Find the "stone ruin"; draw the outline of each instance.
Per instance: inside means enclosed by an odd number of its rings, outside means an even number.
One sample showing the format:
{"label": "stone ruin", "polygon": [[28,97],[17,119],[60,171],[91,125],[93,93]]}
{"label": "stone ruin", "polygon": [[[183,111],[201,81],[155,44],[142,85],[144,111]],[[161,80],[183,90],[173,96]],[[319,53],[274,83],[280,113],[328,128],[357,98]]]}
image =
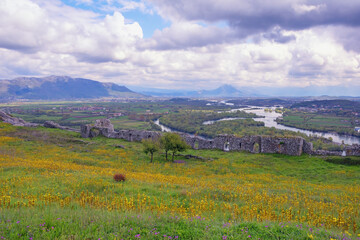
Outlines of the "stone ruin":
{"label": "stone ruin", "polygon": [[[354,144],[350,146],[346,146],[343,151],[313,150],[313,146],[311,142],[308,142],[304,139],[300,137],[291,137],[287,138],[283,137],[253,136],[237,137],[230,135],[219,135],[212,139],[204,139],[204,138],[183,133],[179,134],[190,147],[194,149],[217,149],[225,151],[245,151],[253,153],[277,153],[289,155],[300,155],[303,153],[308,154],[328,156],[332,155],[337,156],[360,156],[360,145]],[[128,141],[140,141],[143,139],[157,139],[161,137],[162,133],[153,131],[131,130],[125,130],[115,131],[114,128],[109,119],[97,119],[94,124],[89,124],[81,126],[81,136],[84,138],[95,137],[101,135],[109,138],[124,139]],[[0,110],[0,120],[15,126],[35,127],[40,126],[78,132],[78,130],[62,126],[57,123],[50,121],[45,122],[43,125],[31,123],[29,123],[20,118],[13,117],[5,112]]]}
{"label": "stone ruin", "polygon": [[54,128],[58,129],[71,131],[78,132],[80,132],[76,129],[70,128],[71,127],[62,126],[55,122],[51,121],[47,121],[45,122],[44,122],[43,126],[47,128]]}
{"label": "stone ruin", "polygon": [[[225,151],[245,151],[253,153],[277,153],[289,155],[301,155],[302,153],[311,154],[313,153],[313,145],[300,137],[282,138],[277,137],[255,136],[237,137],[229,135],[219,135],[212,139],[206,139],[197,136],[193,136],[183,133],[179,134],[189,146],[194,149],[217,149]],[[81,126],[81,135],[83,138],[94,137],[101,135],[110,138],[124,139],[128,141],[140,141],[143,139],[158,139],[162,133],[153,131],[131,130],[126,130],[114,131],[114,128],[109,119],[102,119],[100,120],[96,120],[95,124],[89,124]]]}
{"label": "stone ruin", "polygon": [[159,138],[162,134],[159,132],[150,131],[134,130],[126,130],[114,131],[114,128],[109,119],[100,119],[96,121],[94,125],[90,124],[84,125],[81,126],[81,135],[83,138],[94,137],[101,135],[110,138],[124,139],[128,141],[141,141],[142,139],[146,139],[150,138],[155,139]]}
{"label": "stone ruin", "polygon": [[354,144],[351,146],[346,146],[344,150],[346,156],[360,156],[360,145],[358,144]]}

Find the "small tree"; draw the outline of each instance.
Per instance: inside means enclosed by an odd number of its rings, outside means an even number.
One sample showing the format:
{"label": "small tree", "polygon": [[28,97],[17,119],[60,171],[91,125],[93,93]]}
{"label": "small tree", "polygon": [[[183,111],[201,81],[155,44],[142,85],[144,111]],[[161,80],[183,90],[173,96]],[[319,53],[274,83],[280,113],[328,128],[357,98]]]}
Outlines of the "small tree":
{"label": "small tree", "polygon": [[186,143],[178,134],[174,133],[165,133],[161,138],[160,140],[161,146],[164,150],[165,152],[166,160],[168,160],[168,152],[171,151],[172,153],[172,161],[174,161],[174,156],[176,152],[180,152],[184,151],[189,147]]}
{"label": "small tree", "polygon": [[168,152],[170,151],[171,147],[171,140],[173,133],[164,133],[160,139],[160,145],[163,150],[164,148],[165,153],[166,161],[168,160]]}
{"label": "small tree", "polygon": [[150,152],[151,158],[151,164],[153,161],[153,154],[158,151],[160,147],[159,146],[159,142],[150,138],[148,139],[143,139],[142,141],[143,147],[143,151],[145,154],[149,154]]}

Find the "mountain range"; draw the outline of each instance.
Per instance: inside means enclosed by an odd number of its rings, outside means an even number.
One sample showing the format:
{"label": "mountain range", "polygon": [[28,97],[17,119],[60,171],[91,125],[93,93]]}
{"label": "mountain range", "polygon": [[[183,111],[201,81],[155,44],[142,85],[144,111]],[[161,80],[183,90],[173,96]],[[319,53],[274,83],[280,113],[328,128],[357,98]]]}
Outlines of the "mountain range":
{"label": "mountain range", "polygon": [[352,87],[340,86],[324,87],[312,86],[300,88],[301,87],[242,87],[241,90],[226,84],[211,90],[184,90],[145,88],[134,86],[129,88],[112,83],[107,83],[81,78],[73,78],[66,76],[51,76],[43,78],[27,77],[22,77],[11,80],[0,80],[0,101],[24,99],[35,100],[71,100],[76,99],[113,98],[141,98],[149,96],[160,97],[187,97],[202,98],[217,97],[221,98],[248,97],[271,97],[276,96],[289,97],[312,96],[319,96],[328,95],[323,97],[328,98],[329,95],[333,96],[360,96],[360,86],[350,86]]}
{"label": "mountain range", "polygon": [[225,84],[215,89],[209,90],[205,90],[191,91],[183,90],[161,89],[149,89],[133,88],[135,89],[139,92],[143,94],[151,96],[166,97],[196,97],[200,98],[215,97],[241,97],[258,96],[262,96],[260,95],[255,93],[244,90],[239,90],[232,86],[227,84]]}
{"label": "mountain range", "polygon": [[77,99],[85,99],[109,97],[144,97],[144,95],[134,92],[124,86],[120,86],[113,83],[104,83],[88,79],[80,78],[73,78],[65,76],[51,76],[43,78],[25,77],[18,78],[11,80],[0,80],[0,99],[20,99],[43,100]]}
{"label": "mountain range", "polygon": [[313,97],[319,97],[324,96],[325,98],[329,98],[329,96],[340,97],[360,97],[360,86],[345,86],[341,85],[337,86],[318,86],[296,87],[266,87],[262,86],[256,87],[241,87],[241,90],[238,89],[230,85],[224,85],[212,90],[201,90],[197,91],[181,90],[166,89],[144,88],[132,86],[128,88],[146,95],[164,97],[234,97]]}

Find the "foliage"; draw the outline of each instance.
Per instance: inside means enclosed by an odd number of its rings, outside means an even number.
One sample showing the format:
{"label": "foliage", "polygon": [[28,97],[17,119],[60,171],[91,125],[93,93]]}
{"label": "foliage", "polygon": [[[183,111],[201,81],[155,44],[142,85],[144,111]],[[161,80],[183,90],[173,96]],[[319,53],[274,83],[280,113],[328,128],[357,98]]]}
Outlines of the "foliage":
{"label": "foliage", "polygon": [[278,119],[277,122],[287,126],[316,131],[329,132],[335,132],[341,134],[345,134],[357,136],[360,136],[360,135],[355,129],[356,124],[360,124],[360,117],[355,117],[357,118],[345,116],[341,113],[338,117],[335,113],[328,113],[320,112],[312,113],[300,111],[286,111],[284,114],[282,119]]}
{"label": "foliage", "polygon": [[290,108],[298,108],[302,107],[311,108],[317,108],[334,109],[338,109],[354,111],[360,112],[360,102],[353,101],[347,100],[338,99],[336,100],[321,100],[309,101],[305,101],[298,103],[293,104]]}
{"label": "foliage", "polygon": [[159,141],[150,138],[148,139],[143,139],[142,142],[143,146],[143,150],[145,154],[149,154],[150,152],[151,158],[150,162],[153,162],[153,155],[154,153],[159,151],[160,145]]}
{"label": "foliage", "polygon": [[329,157],[325,159],[325,161],[336,164],[347,165],[360,165],[360,159],[353,158],[349,157]]}
{"label": "foliage", "polygon": [[181,152],[186,150],[189,147],[186,143],[181,137],[181,136],[175,133],[164,133],[160,139],[160,143],[162,148],[164,149],[166,156],[166,160],[168,160],[168,153],[169,151],[172,152],[172,161],[174,161],[174,156],[177,152]]}
{"label": "foliage", "polygon": [[[172,113],[164,116],[160,119],[161,123],[172,128],[186,132],[190,133],[194,133],[198,131],[202,127],[204,122],[212,120],[217,120],[225,118],[248,118],[249,121],[254,121],[250,118],[259,117],[256,115],[251,113],[247,113],[243,111],[231,112],[227,112],[205,111],[194,111],[188,110],[190,111],[181,111],[176,113]],[[262,122],[258,124],[263,125]]]}
{"label": "foliage", "polygon": [[113,178],[116,182],[122,182],[126,180],[126,179],[125,175],[118,173],[114,175]]}

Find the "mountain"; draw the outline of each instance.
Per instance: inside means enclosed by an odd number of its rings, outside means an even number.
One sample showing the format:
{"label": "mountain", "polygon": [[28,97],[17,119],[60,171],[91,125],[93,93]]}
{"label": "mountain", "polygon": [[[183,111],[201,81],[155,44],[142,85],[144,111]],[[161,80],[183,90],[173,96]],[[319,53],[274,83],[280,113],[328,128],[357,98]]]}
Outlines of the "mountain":
{"label": "mountain", "polygon": [[134,92],[124,86],[120,86],[113,83],[104,83],[88,79],[80,78],[73,78],[66,76],[51,76],[43,78],[23,77],[10,80],[0,80],[0,99],[22,99],[45,100],[74,99],[86,99],[108,97],[143,97],[143,95]]}
{"label": "mountain", "polygon": [[133,89],[136,89],[143,94],[154,96],[169,97],[196,97],[200,98],[211,97],[242,97],[255,96],[259,96],[258,94],[249,92],[250,91],[241,91],[237,89],[230,85],[225,84],[215,89],[211,90],[207,90],[191,91],[183,90],[161,89],[147,89],[134,87]]}
{"label": "mountain", "polygon": [[241,97],[245,95],[244,92],[238,90],[232,86],[230,85],[225,84],[213,90],[204,90],[198,93],[201,94],[203,96],[208,97],[212,96],[217,97]]}
{"label": "mountain", "polygon": [[230,85],[224,85],[212,90],[201,90],[197,91],[166,89],[143,88],[134,86],[130,88],[147,95],[167,97],[298,97],[311,96],[319,98],[323,97],[328,100],[329,96],[336,97],[360,97],[360,86],[345,86],[341,85],[335,86],[318,86],[296,87],[266,87],[262,86],[254,87],[243,87],[239,90]]}

